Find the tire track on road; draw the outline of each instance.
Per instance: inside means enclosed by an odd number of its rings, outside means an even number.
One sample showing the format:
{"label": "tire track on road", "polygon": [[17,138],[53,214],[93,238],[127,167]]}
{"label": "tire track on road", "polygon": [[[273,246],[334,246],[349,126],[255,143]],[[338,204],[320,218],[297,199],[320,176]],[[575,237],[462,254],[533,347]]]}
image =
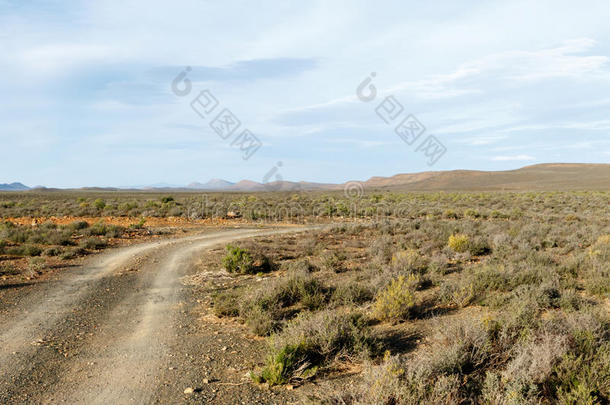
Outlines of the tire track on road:
{"label": "tire track on road", "polygon": [[[105,254],[80,270],[32,295],[33,309],[21,319],[9,319],[6,327],[0,333],[0,364],[2,371],[0,378],[0,403],[39,403],[111,403],[148,403],[159,382],[157,377],[160,366],[170,357],[169,343],[176,334],[172,332],[182,293],[179,278],[190,270],[194,255],[213,246],[244,238],[305,230],[310,228],[292,228],[277,230],[238,229],[138,245]],[[41,336],[52,336],[60,345],[70,346],[70,355],[66,357],[44,345],[34,347],[31,343]],[[139,271],[116,277],[117,270],[143,256],[147,256]]]}

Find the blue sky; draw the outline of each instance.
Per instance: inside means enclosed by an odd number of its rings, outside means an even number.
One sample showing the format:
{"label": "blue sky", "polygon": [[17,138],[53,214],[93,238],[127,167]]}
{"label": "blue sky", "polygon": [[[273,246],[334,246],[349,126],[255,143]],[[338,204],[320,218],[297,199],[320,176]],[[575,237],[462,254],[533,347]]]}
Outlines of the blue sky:
{"label": "blue sky", "polygon": [[[542,162],[610,162],[610,27],[607,22],[610,3],[602,1],[435,1],[260,1],[13,1],[0,0],[0,144],[0,181],[60,187],[145,185],[159,182],[180,185],[217,178],[261,180],[279,162],[282,179],[333,182],[429,170],[467,169],[504,170]],[[204,89],[211,91],[222,108],[229,108],[242,124],[237,133],[247,127],[263,144],[247,161],[231,139],[221,139],[191,107],[190,102]],[[402,104],[405,115],[413,114],[427,129],[414,145],[404,143],[374,110],[389,95]],[[447,150],[432,167],[417,145],[432,134]],[[355,90],[373,71],[377,98],[369,103],[358,100]],[[173,79],[188,66],[192,92],[179,97],[170,90]]]}

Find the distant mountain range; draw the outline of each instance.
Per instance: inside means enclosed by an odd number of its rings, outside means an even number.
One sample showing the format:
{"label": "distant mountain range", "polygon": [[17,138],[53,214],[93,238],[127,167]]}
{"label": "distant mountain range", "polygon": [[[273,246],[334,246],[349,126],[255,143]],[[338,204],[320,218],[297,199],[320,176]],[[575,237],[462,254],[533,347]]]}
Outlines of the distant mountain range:
{"label": "distant mountain range", "polygon": [[0,184],[0,191],[22,191],[29,190],[30,188],[21,183],[17,182],[16,182],[8,184],[4,183],[5,184]]}
{"label": "distant mountain range", "polygon": [[[472,190],[598,190],[610,190],[610,164],[576,164],[553,163],[528,166],[516,170],[500,171],[455,170],[451,171],[432,171],[408,174],[400,174],[390,177],[373,177],[363,182],[359,182],[363,189],[389,189],[409,191]],[[212,191],[239,191],[243,192],[262,191],[322,190],[335,190],[342,189],[353,182],[338,184],[281,181],[264,184],[246,180],[235,183],[220,179],[215,179],[205,183],[192,183],[186,187],[193,190]]]}
{"label": "distant mountain range", "polygon": [[190,184],[186,187],[190,189],[205,190],[225,190],[234,187],[235,183],[220,179],[213,179],[205,183],[194,182]]}
{"label": "distant mountain range", "polygon": [[[366,181],[337,184],[306,182],[275,181],[264,184],[246,179],[236,183],[220,179],[213,179],[205,183],[195,182],[183,187],[161,183],[145,187],[134,187],[129,190],[172,191],[212,191],[235,192],[281,191],[342,190],[348,186],[361,188],[365,190],[381,190],[385,189],[405,191],[441,191],[504,190],[509,191],[532,190],[603,190],[610,191],[610,164],[579,164],[552,163],[527,166],[516,170],[500,171],[455,170],[451,171],[434,171],[406,174],[400,174],[390,177],[373,177]],[[0,184],[0,191],[21,191],[31,189],[20,183]],[[88,187],[81,190],[102,191],[119,191],[127,189]]]}
{"label": "distant mountain range", "polygon": [[193,182],[186,187],[193,190],[214,191],[281,191],[298,190],[335,189],[342,185],[336,184],[330,184],[306,182],[274,181],[276,182],[260,183],[249,180],[244,180],[234,183],[220,179],[214,179],[205,183]]}

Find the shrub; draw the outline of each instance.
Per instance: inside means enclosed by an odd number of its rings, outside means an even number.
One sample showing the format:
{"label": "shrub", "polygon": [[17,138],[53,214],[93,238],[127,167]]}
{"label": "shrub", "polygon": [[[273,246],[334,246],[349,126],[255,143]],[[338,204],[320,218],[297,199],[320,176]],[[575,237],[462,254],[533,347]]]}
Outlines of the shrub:
{"label": "shrub", "polygon": [[444,217],[448,219],[458,219],[459,217],[458,213],[453,210],[449,209],[443,213],[443,217]]}
{"label": "shrub", "polygon": [[75,221],[68,225],[68,228],[74,231],[85,229],[89,227],[89,225],[87,222],[83,221]]}
{"label": "shrub", "polygon": [[589,256],[600,261],[610,261],[610,235],[601,235],[594,244],[590,247],[589,252]]}
{"label": "shrub", "polygon": [[471,218],[478,218],[482,215],[476,210],[471,208],[464,211],[464,216]]}
{"label": "shrub", "polygon": [[289,263],[287,266],[287,271],[294,273],[310,273],[319,270],[307,259],[301,259]]}
{"label": "shrub", "polygon": [[165,196],[160,199],[163,204],[167,204],[171,202],[174,202],[174,197],[172,196]]}
{"label": "shrub", "polygon": [[510,217],[509,215],[497,210],[493,210],[490,214],[491,219],[492,218],[499,219],[506,219]]}
{"label": "shrub", "polygon": [[214,312],[217,316],[222,317],[226,316],[231,317],[235,317],[239,315],[239,301],[240,295],[234,291],[227,291],[219,293],[213,295],[213,304]]}
{"label": "shrub", "polygon": [[342,266],[343,260],[345,260],[344,256],[335,252],[325,252],[321,258],[321,266],[323,270],[328,271],[335,272],[337,273],[343,271]]}
{"label": "shrub", "polygon": [[105,236],[113,238],[117,238],[123,235],[124,229],[123,227],[115,225],[106,225],[101,221],[88,228],[86,233],[90,236]]}
{"label": "shrub", "polygon": [[467,306],[473,302],[477,297],[477,291],[475,291],[475,284],[472,282],[465,282],[459,283],[445,282],[440,286],[439,298],[441,302],[462,308]]}
{"label": "shrub", "polygon": [[[501,372],[488,372],[482,389],[483,403],[504,403],[509,399],[515,403],[551,403],[580,404],[607,403],[610,396],[610,345],[607,334],[608,323],[586,313],[577,313],[572,316],[556,316],[534,329],[529,329],[527,333],[514,331],[507,333],[518,339],[512,339],[510,351],[510,357]],[[505,331],[514,328],[514,322],[510,321],[500,326],[501,335],[507,335]]]}
{"label": "shrub", "polygon": [[299,244],[304,254],[308,256],[311,256],[315,254],[318,248],[318,242],[316,237],[312,235],[310,236],[304,237],[300,242]]}
{"label": "shrub", "polygon": [[564,354],[559,362],[554,368],[548,385],[555,389],[559,403],[607,403],[610,399],[610,341],[608,335],[609,324],[606,314],[601,320],[595,316],[581,314],[574,317],[569,329],[572,346],[568,352]]}
{"label": "shrub", "polygon": [[46,261],[42,258],[38,257],[33,257],[28,260],[28,269],[33,273],[38,273],[44,269],[46,265]]}
{"label": "shrub", "polygon": [[387,235],[383,235],[382,237],[377,237],[371,245],[369,250],[372,257],[373,257],[381,263],[384,264],[389,263],[391,259],[393,254],[394,248],[391,236]]}
{"label": "shrub", "polygon": [[281,307],[270,307],[264,308],[259,305],[248,305],[244,308],[246,309],[240,308],[240,314],[245,321],[246,326],[251,330],[251,332],[259,336],[267,336],[281,328],[281,322],[282,314]]}
{"label": "shrub", "polygon": [[285,308],[298,304],[303,308],[310,309],[316,309],[322,306],[327,300],[327,292],[320,282],[306,271],[291,272],[287,277],[274,280],[263,287],[256,290],[243,302],[240,308],[240,315],[252,331],[260,336],[269,334],[279,326],[279,321],[294,311],[285,312]]}
{"label": "shrub", "polygon": [[68,231],[59,232],[55,232],[48,236],[46,240],[40,242],[42,243],[55,245],[66,246],[70,246],[75,244],[71,237],[72,232],[68,230]]}
{"label": "shrub", "polygon": [[52,257],[61,255],[63,251],[61,248],[54,247],[50,247],[52,248],[49,248],[44,251],[44,255],[47,256]]}
{"label": "shrub", "polygon": [[86,250],[80,247],[76,247],[66,251],[65,252],[61,254],[60,258],[63,260],[70,260],[83,255],[87,254]]}
{"label": "shrub", "polygon": [[587,292],[591,294],[600,296],[604,296],[610,292],[610,271],[606,275],[602,276],[603,275],[595,276],[591,277],[584,280],[584,287]]}
{"label": "shrub", "polygon": [[38,256],[42,253],[42,249],[35,245],[31,245],[27,244],[29,245],[16,246],[6,249],[8,254],[19,256],[28,256],[32,257],[34,256]]}
{"label": "shrub", "polygon": [[497,250],[505,249],[509,249],[511,247],[510,244],[510,238],[507,234],[503,233],[495,234],[492,240],[493,248]]}
{"label": "shrub", "polygon": [[486,255],[491,253],[491,249],[490,245],[488,241],[482,238],[475,238],[472,242],[468,244],[468,250],[471,255],[475,256],[479,256]]}
{"label": "shrub", "polygon": [[382,363],[378,365],[368,365],[363,374],[363,383],[348,392],[342,392],[335,403],[376,405],[381,404],[418,404],[422,403],[439,404],[477,403],[468,391],[469,374],[484,367],[490,359],[490,346],[487,332],[479,322],[464,321],[442,325],[429,350],[422,351],[409,358],[402,358],[386,353]]}
{"label": "shrub", "polygon": [[43,250],[39,247],[34,245],[25,245],[23,249],[25,249],[23,251],[25,256],[40,256]]}
{"label": "shrub", "polygon": [[366,352],[372,345],[372,341],[367,332],[365,323],[360,315],[355,313],[340,314],[332,311],[324,311],[313,314],[304,314],[291,321],[281,333],[271,337],[269,352],[265,365],[260,374],[251,374],[253,379],[258,382],[266,382],[272,385],[284,384],[295,377],[308,377],[314,375],[319,367],[327,364],[338,356],[346,356]]}
{"label": "shrub", "polygon": [[418,250],[412,249],[407,249],[409,250],[400,251],[394,254],[392,257],[391,263],[393,267],[404,271],[413,272],[418,272],[422,273],[426,271],[428,266],[429,262],[426,258],[419,254]]}
{"label": "shrub", "polygon": [[567,350],[567,337],[563,335],[558,335],[545,332],[517,345],[513,349],[514,354],[512,359],[508,364],[502,374],[504,381],[512,380],[525,385],[520,391],[526,390],[528,385],[532,385],[544,383],[551,375],[553,369],[558,363]]}
{"label": "shrub", "polygon": [[122,236],[125,230],[126,229],[122,227],[117,225],[110,225],[106,227],[104,236],[112,238],[118,238]]}
{"label": "shrub", "polygon": [[412,291],[412,280],[400,275],[397,279],[393,280],[387,288],[379,293],[374,304],[374,314],[377,319],[384,320],[402,320],[407,319],[411,315],[415,305],[415,300]]}
{"label": "shrub", "polygon": [[308,374],[315,373],[315,369],[306,370],[308,365],[307,358],[309,354],[306,349],[304,344],[295,344],[293,345],[287,345],[275,350],[268,358],[265,366],[259,375],[251,374],[253,380],[259,383],[267,382],[270,385],[277,385],[287,383],[293,377],[297,370],[304,368],[303,372],[310,371]]}
{"label": "shrub", "polygon": [[131,229],[144,229],[144,226],[146,222],[146,218],[141,218],[139,222],[135,224],[132,224],[128,227]]}
{"label": "shrub", "polygon": [[18,275],[20,273],[19,269],[12,265],[8,264],[2,264],[4,265],[0,265],[0,276]]}
{"label": "shrub", "polygon": [[250,253],[246,250],[230,244],[225,247],[227,252],[225,256],[222,261],[224,267],[227,271],[231,273],[248,274],[255,273],[254,262]]}
{"label": "shrub", "polygon": [[108,244],[105,240],[93,237],[92,237],[84,239],[80,242],[80,246],[83,248],[96,250],[105,248]]}
{"label": "shrub", "polygon": [[489,358],[491,348],[488,332],[482,323],[477,320],[464,320],[444,325],[439,329],[429,365],[430,369],[433,374],[459,374],[471,372],[482,367]]}
{"label": "shrub", "polygon": [[95,208],[101,211],[102,210],[106,207],[106,203],[103,199],[99,198],[95,200],[94,203]]}
{"label": "shrub", "polygon": [[375,294],[371,285],[367,283],[352,282],[341,284],[333,291],[331,300],[339,304],[348,305],[359,305],[372,300],[374,298]]}
{"label": "shrub", "polygon": [[454,251],[458,253],[463,253],[468,251],[470,244],[470,240],[468,236],[463,234],[455,234],[450,236],[448,242],[448,246]]}
{"label": "shrub", "polygon": [[106,234],[107,230],[107,226],[101,221],[96,223],[92,226],[88,228],[87,233],[88,235],[95,236],[101,236]]}

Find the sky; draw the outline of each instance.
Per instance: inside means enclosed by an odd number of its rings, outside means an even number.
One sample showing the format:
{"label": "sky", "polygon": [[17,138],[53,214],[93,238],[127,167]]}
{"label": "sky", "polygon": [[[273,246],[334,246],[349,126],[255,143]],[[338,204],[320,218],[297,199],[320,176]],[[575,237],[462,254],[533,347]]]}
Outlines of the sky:
{"label": "sky", "polygon": [[[610,4],[606,1],[383,1],[334,0],[314,1],[167,1],[139,0],[56,1],[0,0],[0,183],[17,181],[50,187],[180,185],[212,179],[270,181],[274,179],[337,182],[431,170],[504,170],[545,162],[610,163]],[[396,130],[410,124],[408,132]]]}

